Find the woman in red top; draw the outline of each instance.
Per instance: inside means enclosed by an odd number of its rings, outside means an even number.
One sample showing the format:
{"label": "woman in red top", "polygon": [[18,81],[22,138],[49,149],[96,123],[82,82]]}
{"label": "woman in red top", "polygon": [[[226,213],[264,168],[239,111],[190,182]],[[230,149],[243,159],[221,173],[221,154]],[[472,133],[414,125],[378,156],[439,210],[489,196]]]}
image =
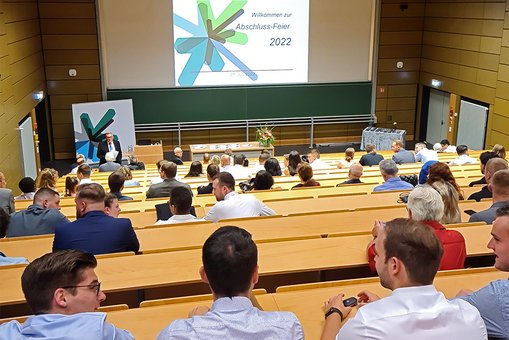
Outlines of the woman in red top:
{"label": "woman in red top", "polygon": [[301,162],[297,167],[297,172],[299,176],[301,183],[297,184],[293,188],[305,187],[316,186],[320,186],[320,183],[314,180],[313,177],[313,170],[310,164],[305,162]]}

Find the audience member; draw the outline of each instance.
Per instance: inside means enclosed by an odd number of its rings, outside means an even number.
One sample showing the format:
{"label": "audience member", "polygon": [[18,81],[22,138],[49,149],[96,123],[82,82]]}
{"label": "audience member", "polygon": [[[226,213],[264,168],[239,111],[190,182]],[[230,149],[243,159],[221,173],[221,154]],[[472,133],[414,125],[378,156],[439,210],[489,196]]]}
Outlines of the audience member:
{"label": "audience member", "polygon": [[430,165],[427,183],[431,184],[435,181],[442,180],[452,185],[457,192],[459,200],[464,200],[463,192],[460,188],[456,181],[456,180],[449,167],[446,163],[438,162]]}
{"label": "audience member", "polygon": [[39,189],[44,188],[48,188],[58,192],[56,189],[56,184],[58,180],[59,176],[58,172],[55,169],[51,168],[44,168],[39,174],[36,179],[36,188]]}
{"label": "audience member", "polygon": [[273,177],[270,173],[265,170],[260,170],[256,175],[253,181],[252,188],[254,190],[270,190],[272,187],[274,183]]}
{"label": "audience member", "polygon": [[188,184],[180,182],[175,179],[177,172],[177,165],[172,162],[162,162],[160,170],[160,175],[162,179],[163,177],[163,182],[151,185],[148,190],[146,194],[146,198],[166,197],[170,197],[172,189],[176,187],[185,187],[192,193],[190,186]]}
{"label": "audience member", "polygon": [[183,151],[180,147],[176,147],[174,150],[174,156],[170,157],[172,158],[169,160],[177,165],[183,165],[182,157],[183,155]]}
{"label": "audience member", "polygon": [[394,153],[392,160],[397,164],[414,163],[416,162],[414,154],[410,151],[406,150],[404,147],[404,142],[400,140],[393,140],[391,148]]}
{"label": "audience member", "polygon": [[35,181],[30,177],[23,177],[18,184],[18,186],[22,193],[21,195],[14,197],[14,200],[33,200],[33,198],[35,194],[36,188]]}
{"label": "audience member", "polygon": [[[497,158],[498,157],[495,152],[486,151],[482,153],[481,153],[479,158],[480,160],[480,169],[482,174],[485,175],[485,168],[488,161],[493,158]],[[487,184],[487,182],[485,176],[484,176],[479,180],[473,181],[469,183],[469,187],[472,187],[476,185],[483,185]]]}
{"label": "audience member", "polygon": [[208,165],[210,161],[210,154],[206,152],[206,153],[203,154],[203,165]]}
{"label": "audience member", "polygon": [[115,162],[116,157],[115,156],[113,152],[107,152],[105,156],[105,158],[106,162],[100,165],[99,168],[99,172],[111,172],[115,171],[122,166],[120,164]]}
{"label": "audience member", "polygon": [[375,145],[371,144],[366,144],[365,147],[366,154],[362,156],[359,162],[362,166],[369,166],[378,165],[384,158],[381,154],[377,154],[376,150]]}
{"label": "audience member", "polygon": [[104,211],[106,215],[116,218],[118,218],[121,211],[118,198],[112,193],[106,193],[104,202],[105,206]]}
{"label": "audience member", "polygon": [[202,249],[202,257],[203,265],[199,270],[202,281],[208,284],[212,292],[214,301],[211,308],[200,306],[193,309],[189,314],[189,319],[176,319],[158,335],[157,340],[164,340],[177,338],[190,339],[304,339],[302,327],[294,314],[287,312],[264,312],[252,292],[254,286],[258,281],[257,247],[249,233],[243,229],[232,226],[226,226],[218,229],[207,239]]}
{"label": "audience member", "polygon": [[343,168],[347,168],[351,167],[351,165],[356,163],[358,162],[354,160],[355,150],[354,148],[347,148],[345,151],[345,158],[344,160],[340,160],[337,165],[337,168],[341,169]]}
{"label": "audience member", "polygon": [[[507,321],[509,318],[509,297],[507,293],[509,290],[509,281],[508,279],[494,281],[475,292],[463,290],[458,293],[458,297],[474,306],[480,313],[486,326],[488,335],[491,339],[507,339],[509,332],[509,326]],[[509,207],[505,206],[496,210],[496,218],[491,229],[491,233],[492,237],[487,246],[488,248],[493,250],[495,257],[495,268],[500,271],[509,272]]]}
{"label": "audience member", "polygon": [[116,197],[118,201],[122,201],[133,200],[133,198],[128,196],[123,195],[121,192],[123,190],[124,186],[125,178],[122,172],[118,171],[111,173],[108,178],[108,184],[111,195],[112,194]]}
{"label": "audience member", "polygon": [[354,340],[359,339],[413,339],[417,340],[444,339],[456,338],[464,340],[487,339],[486,328],[476,308],[461,300],[448,301],[432,284],[442,257],[442,246],[432,229],[419,222],[406,219],[396,219],[389,222],[380,230],[375,242],[376,259],[375,264],[380,277],[380,284],[393,292],[383,299],[366,290],[360,292],[358,302],[364,305],[357,312],[355,316],[351,318],[340,328],[342,320],[351,312],[351,307],[345,307],[342,300],[343,294],[332,297],[325,303],[326,318],[322,339]]}
{"label": "audience member", "polygon": [[219,166],[215,164],[212,163],[207,166],[207,179],[209,183],[208,185],[204,186],[198,186],[197,191],[198,195],[205,194],[211,194],[213,190],[212,181],[213,183],[213,178],[220,172],[219,170]]}
{"label": "audience member", "polygon": [[77,154],[76,157],[76,161],[72,166],[72,170],[71,168],[70,174],[75,174],[77,173],[77,169],[81,164],[85,163],[85,156],[82,154]]}
{"label": "audience member", "polygon": [[441,152],[448,153],[457,153],[456,146],[452,145],[450,145],[450,142],[446,139],[444,139],[440,142],[441,148]]}
{"label": "audience member", "polygon": [[10,214],[14,212],[15,212],[15,208],[14,197],[11,189],[6,188],[7,182],[5,177],[3,173],[1,171],[0,173],[0,206],[6,213]]}
{"label": "audience member", "polygon": [[151,185],[154,184],[162,183],[163,181],[162,177],[161,176],[161,168],[162,164],[169,162],[165,160],[159,160],[156,164],[157,170],[159,174],[159,176],[151,178]]}
{"label": "audience member", "polygon": [[237,154],[235,155],[234,156],[234,166],[232,167],[227,168],[223,168],[223,172],[224,171],[231,173],[233,177],[237,180],[238,179],[243,179],[247,178],[251,175],[251,171],[247,169],[243,166],[244,158],[243,160],[243,155]]}
{"label": "audience member", "polygon": [[189,172],[184,176],[185,178],[190,177],[203,177],[203,170],[202,163],[198,161],[193,161],[190,166]]}
{"label": "audience member", "polygon": [[[117,171],[122,173],[123,174],[125,179],[124,183],[124,187],[127,187],[140,186],[140,182],[133,179],[133,177],[131,169],[127,166],[123,165],[125,166],[121,166]],[[153,184],[155,183],[150,183]]]}
{"label": "audience member", "polygon": [[433,145],[433,150],[437,152],[438,153],[442,153],[443,151],[442,149],[442,145],[438,142]]}
{"label": "audience member", "polygon": [[15,237],[36,235],[49,234],[53,234],[56,227],[64,223],[70,222],[60,211],[60,197],[58,193],[48,188],[42,188],[37,191],[34,197],[33,204],[29,206],[26,210],[19,211],[12,214],[7,231],[7,237]]}
{"label": "audience member", "polygon": [[342,185],[345,184],[357,184],[362,183],[360,179],[363,174],[363,166],[358,163],[357,163],[350,165],[349,170],[348,177],[349,179],[341,183],[336,185],[337,187]]}
{"label": "audience member", "polygon": [[107,132],[104,134],[105,140],[101,141],[97,146],[97,156],[99,159],[101,165],[106,162],[105,156],[107,152],[113,152],[115,157],[115,161],[120,165],[122,161],[122,149],[118,140],[114,140],[114,136],[112,132]]}
{"label": "audience member", "polygon": [[68,176],[66,177],[65,186],[65,196],[68,197],[74,197],[76,196],[77,188],[79,184],[79,180],[74,176]]}
{"label": "audience member", "polygon": [[458,155],[459,156],[455,159],[450,161],[448,165],[456,165],[473,164],[477,163],[476,159],[469,157],[468,151],[468,147],[465,145],[460,145],[456,147],[456,151]]}
{"label": "audience member", "polygon": [[90,183],[88,184],[80,185],[76,198],[76,209],[77,219],[72,222],[62,224],[56,228],[53,246],[53,251],[68,249],[77,249],[95,254],[100,254],[131,251],[137,252],[139,249],[139,243],[130,220],[126,218],[114,218],[105,214],[105,191],[98,183]]}
{"label": "audience member", "polygon": [[87,164],[83,164],[78,167],[77,174],[76,173],[80,185],[84,184],[95,183],[97,182],[91,180],[91,175],[92,171],[91,167]]}
{"label": "audience member", "polygon": [[505,159],[506,157],[506,153],[505,148],[503,145],[499,144],[495,144],[492,150],[492,152],[496,154],[499,157]]}
{"label": "audience member", "polygon": [[384,180],[384,183],[374,188],[373,191],[377,192],[380,191],[405,190],[410,190],[415,187],[411,184],[402,180],[398,175],[399,170],[395,161],[386,159],[388,160],[382,160],[379,164],[379,168],[382,176]]}
{"label": "audience member", "polygon": [[21,278],[21,284],[25,298],[34,315],[28,317],[22,325],[16,320],[5,323],[0,326],[0,339],[65,339],[70,340],[87,339],[110,340],[130,340],[135,338],[127,331],[120,329],[106,322],[106,313],[98,312],[101,302],[107,298],[101,289],[101,285],[94,270],[97,266],[97,261],[93,255],[74,250],[67,250],[54,253],[49,253],[35,260],[25,268]]}
{"label": "audience member", "polygon": [[312,149],[308,154],[308,161],[312,168],[314,170],[326,168],[330,168],[329,164],[328,164],[324,162],[320,159],[320,151],[317,149]]}
{"label": "audience member", "polygon": [[[466,249],[465,240],[461,233],[455,230],[448,230],[439,222],[442,218],[444,211],[444,205],[440,195],[435,189],[428,185],[424,185],[415,188],[409,195],[407,204],[408,218],[422,223],[432,228],[439,240],[441,241],[443,249],[443,256],[440,263],[439,270],[444,270],[463,269],[466,257]],[[383,227],[383,222],[376,221],[373,230],[374,239],[368,246],[368,257],[370,269],[376,273],[375,262],[375,258],[376,254],[374,246],[374,242],[381,227]]]}
{"label": "audience member", "polygon": [[258,159],[258,164],[255,165],[254,170],[253,172],[256,173],[261,170],[265,170],[265,164],[267,160],[271,158],[271,156],[269,152],[264,152],[262,151],[259,156]]}
{"label": "audience member", "polygon": [[222,171],[227,171],[227,172],[234,166],[230,164],[232,163],[231,158],[228,154],[223,154],[220,159],[221,172]]}
{"label": "audience member", "polygon": [[493,195],[492,199],[493,203],[490,208],[476,213],[470,216],[469,222],[476,222],[483,221],[488,224],[492,224],[496,217],[496,213],[497,209],[505,206],[509,205],[509,170],[505,169],[503,170],[496,171],[490,179],[490,183],[487,187],[491,189]]}
{"label": "audience member", "polygon": [[309,164],[305,162],[301,162],[297,167],[297,172],[300,179],[300,183],[292,187],[293,188],[305,187],[320,186],[320,183],[313,179],[313,170],[310,164]]}
{"label": "audience member", "polygon": [[239,194],[235,192],[235,180],[231,174],[227,172],[221,172],[215,176],[213,182],[213,192],[216,198],[217,202],[204,217],[205,220],[210,220],[216,222],[221,219],[243,217],[274,215],[276,213],[260,201],[255,196],[248,194]]}
{"label": "audience member", "polygon": [[485,168],[484,169],[485,179],[487,183],[480,191],[471,194],[468,198],[470,200],[475,200],[479,202],[481,199],[488,198],[492,198],[492,193],[488,185],[491,181],[491,178],[497,171],[507,169],[509,165],[505,159],[496,157],[489,160]]}
{"label": "audience member", "polygon": [[302,162],[301,156],[300,156],[299,152],[294,150],[289,153],[287,159],[285,155],[285,167],[284,174],[287,176],[293,176],[297,174],[297,169],[298,165]]}
{"label": "audience member", "polygon": [[10,220],[10,215],[2,209],[0,209],[0,239],[5,237]]}
{"label": "audience member", "polygon": [[426,144],[422,143],[416,143],[415,148],[415,158],[417,162],[427,163],[429,161],[438,161],[438,156],[436,151],[427,149],[427,148]]}
{"label": "audience member", "polygon": [[427,183],[436,190],[440,195],[444,204],[444,213],[440,222],[443,224],[461,223],[461,213],[459,207],[459,200],[457,192],[451,184],[440,179],[432,182]]}
{"label": "audience member", "polygon": [[185,187],[177,187],[172,190],[170,199],[168,203],[172,215],[169,219],[165,220],[159,220],[155,223],[158,225],[163,224],[171,224],[189,222],[196,221],[198,220],[195,216],[191,214],[192,200],[192,196],[189,192]]}
{"label": "audience member", "polygon": [[218,166],[221,166],[221,161],[220,156],[216,155],[213,155],[211,158],[210,163]]}
{"label": "audience member", "polygon": [[439,161],[434,160],[430,160],[432,161],[425,162],[421,168],[419,175],[418,183],[422,185],[423,184],[425,184],[428,179],[429,171],[430,166],[438,162]]}
{"label": "audience member", "polygon": [[264,165],[264,169],[268,172],[273,176],[282,176],[282,173],[279,161],[275,158],[272,157],[265,161]]}

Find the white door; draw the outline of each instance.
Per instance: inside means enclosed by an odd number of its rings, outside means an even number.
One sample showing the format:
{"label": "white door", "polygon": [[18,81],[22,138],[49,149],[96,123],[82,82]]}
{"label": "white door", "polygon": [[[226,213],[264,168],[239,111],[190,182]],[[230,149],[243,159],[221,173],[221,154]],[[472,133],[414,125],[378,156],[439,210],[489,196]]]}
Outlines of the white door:
{"label": "white door", "polygon": [[460,107],[458,127],[457,141],[456,145],[466,145],[473,150],[480,150],[484,149],[484,141],[485,137],[488,108],[480,105],[463,100],[461,100]]}
{"label": "white door", "polygon": [[19,124],[19,129],[20,133],[23,163],[24,177],[30,177],[34,179],[37,177],[37,172],[36,157],[34,143],[34,135],[33,131],[32,120],[30,116]]}
{"label": "white door", "polygon": [[443,139],[447,138],[447,130],[449,106],[450,97],[449,93],[432,89],[430,91],[426,137],[426,142],[433,144],[439,142]]}

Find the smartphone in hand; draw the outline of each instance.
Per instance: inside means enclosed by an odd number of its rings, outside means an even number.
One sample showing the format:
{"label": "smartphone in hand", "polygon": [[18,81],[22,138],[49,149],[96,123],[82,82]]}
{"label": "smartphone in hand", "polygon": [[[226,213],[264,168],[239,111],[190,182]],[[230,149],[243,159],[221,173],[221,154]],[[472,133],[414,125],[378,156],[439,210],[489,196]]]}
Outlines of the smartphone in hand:
{"label": "smartphone in hand", "polygon": [[351,307],[357,305],[357,298],[353,297],[349,297],[351,298],[348,298],[344,300],[343,301],[344,306],[347,307]]}

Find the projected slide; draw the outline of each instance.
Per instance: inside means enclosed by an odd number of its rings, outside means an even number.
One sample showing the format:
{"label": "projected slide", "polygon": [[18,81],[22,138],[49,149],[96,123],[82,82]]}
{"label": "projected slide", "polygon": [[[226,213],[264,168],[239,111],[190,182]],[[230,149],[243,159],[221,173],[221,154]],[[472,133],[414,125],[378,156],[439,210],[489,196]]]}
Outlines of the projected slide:
{"label": "projected slide", "polygon": [[308,52],[309,0],[173,0],[175,79],[176,86],[241,85],[308,82]]}

